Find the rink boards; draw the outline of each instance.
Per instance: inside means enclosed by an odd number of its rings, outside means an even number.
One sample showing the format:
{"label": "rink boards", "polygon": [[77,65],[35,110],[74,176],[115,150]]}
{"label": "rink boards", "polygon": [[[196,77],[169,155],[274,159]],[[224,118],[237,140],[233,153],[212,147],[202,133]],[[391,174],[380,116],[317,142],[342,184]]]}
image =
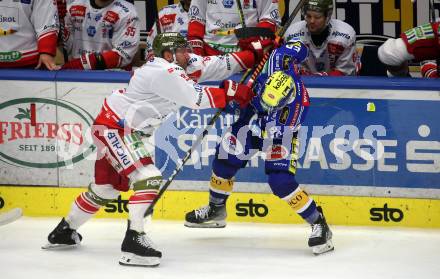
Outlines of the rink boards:
{"label": "rink boards", "polygon": [[[317,195],[313,197],[324,209],[328,222],[333,225],[391,226],[409,227],[440,228],[440,200],[434,199],[385,198],[377,197],[329,196]],[[65,216],[68,212],[74,198],[84,190],[83,188],[24,187],[0,187],[0,195],[4,203],[5,210],[17,207],[23,208],[25,216]],[[226,220],[236,222],[280,223],[287,224],[304,222],[285,202],[270,194],[258,193],[233,193],[229,199],[227,206],[228,216]],[[203,192],[183,191],[168,191],[155,207],[153,219],[184,220],[185,213],[206,204],[209,195]],[[130,192],[124,193],[116,200],[104,207],[97,213],[97,217],[110,218],[127,218],[127,204]]]}
{"label": "rink boards", "polygon": [[[394,225],[439,227],[440,210],[438,203],[440,196],[440,114],[438,110],[440,98],[440,81],[424,80],[364,78],[306,78],[312,103],[306,122],[301,130],[300,158],[298,164],[297,179],[305,189],[338,215],[331,218],[337,224]],[[29,188],[0,188],[0,195],[8,208],[27,195],[48,197],[50,206],[46,209],[36,209],[31,199],[22,205],[28,215],[60,215],[65,213],[78,189],[68,187],[85,187],[93,178],[94,147],[88,131],[105,97],[114,89],[124,87],[129,78],[128,73],[114,72],[78,73],[74,72],[46,73],[27,71],[0,71],[1,86],[0,91],[0,185],[33,186]],[[172,184],[158,216],[162,218],[181,219],[184,211],[206,203],[208,183],[211,172],[210,164],[222,131],[233,121],[234,115],[222,115],[201,146]],[[248,167],[237,174],[229,217],[232,220],[290,223],[299,221],[283,203],[271,195],[264,172],[264,164],[259,155],[251,159]],[[216,110],[195,111],[183,109],[174,118],[167,121],[152,140],[157,165],[167,177],[175,167],[176,158],[181,157],[209,121]],[[36,205],[46,208],[43,197]],[[40,186],[61,187],[48,190]],[[255,213],[256,208],[260,208],[262,217]],[[24,194],[19,198],[13,195],[19,192]]]}

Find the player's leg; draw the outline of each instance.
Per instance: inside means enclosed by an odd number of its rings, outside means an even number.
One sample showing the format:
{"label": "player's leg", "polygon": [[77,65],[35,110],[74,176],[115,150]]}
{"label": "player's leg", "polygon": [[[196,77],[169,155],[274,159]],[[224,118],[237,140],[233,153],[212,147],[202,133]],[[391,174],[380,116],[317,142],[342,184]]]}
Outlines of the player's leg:
{"label": "player's leg", "polygon": [[129,178],[129,183],[130,187],[134,192],[130,197],[128,203],[129,216],[127,228],[125,236],[121,246],[121,250],[122,254],[119,261],[120,265],[149,266],[155,266],[159,265],[162,253],[156,249],[150,238],[145,234],[144,227],[144,217],[147,210],[156,197],[162,180],[162,176],[159,170],[154,166],[152,158],[146,149],[142,141],[141,135],[136,132],[123,136],[124,146],[126,149],[126,158],[130,158],[131,162],[130,166],[124,169],[123,173]]}
{"label": "player's leg", "polygon": [[100,207],[117,198],[119,192],[116,188],[121,183],[121,176],[118,171],[123,168],[112,152],[112,145],[104,135],[110,132],[117,134],[119,130],[109,130],[105,125],[96,125],[96,122],[93,126],[92,134],[94,142],[97,147],[97,159],[95,162],[95,182],[89,185],[88,190],[76,197],[66,218],[63,218],[53,231],[48,236],[48,243],[41,248],[48,249],[68,246],[73,247],[81,243],[82,237],[77,231],[79,227],[90,219],[98,211]]}
{"label": "player's leg", "polygon": [[232,125],[230,131],[225,132],[221,142],[217,145],[215,157],[213,163],[212,175],[210,180],[209,195],[209,204],[200,208],[187,213],[185,219],[186,219],[185,226],[190,227],[217,228],[222,228],[226,226],[226,202],[233,189],[234,177],[239,169],[245,167],[248,160],[258,149],[257,144],[260,144],[259,140],[254,137],[248,127],[248,123],[254,113],[250,110],[242,112],[242,117]]}
{"label": "player's leg", "polygon": [[196,209],[186,214],[185,221],[186,219],[185,226],[189,227],[212,228],[222,228],[226,226],[226,219],[227,215],[226,208],[226,202],[233,189],[234,180],[233,179],[236,173],[240,168],[241,166],[228,164],[227,160],[220,160],[216,157],[213,162],[213,169],[210,181],[209,194],[209,204],[198,209]]}
{"label": "player's leg", "polygon": [[100,208],[116,198],[119,194],[119,191],[115,190],[113,186],[109,184],[104,184],[98,185],[94,183],[89,185],[88,190],[78,195],[72,204],[71,209],[67,216],[63,218],[53,231],[48,236],[48,244],[42,247],[46,249],[65,247],[73,247],[81,243],[82,237],[77,231],[78,228],[89,220]]}
{"label": "player's leg", "polygon": [[129,216],[128,224],[126,234],[122,243],[121,248],[122,255],[119,261],[120,265],[147,266],[155,266],[159,265],[162,254],[156,247],[150,238],[146,234],[144,230],[144,215],[154,199],[157,197],[158,190],[162,180],[161,172],[152,164],[150,164],[134,171],[129,177],[131,186],[134,191],[128,202]]}
{"label": "player's leg", "polygon": [[[311,225],[312,231],[308,241],[309,248],[310,246],[314,254],[320,254],[330,251],[334,249],[332,242],[332,233],[327,224],[321,207],[317,206],[313,198],[306,193],[298,184],[295,178],[296,168],[296,161],[298,157],[298,141],[295,135],[292,139],[290,147],[283,146],[281,141],[278,142],[275,140],[273,145],[270,145],[266,151],[266,158],[271,158],[270,160],[266,160],[265,164],[266,172],[268,176],[268,183],[273,193],[280,198],[288,203],[294,211],[298,214],[307,222]],[[277,154],[291,154],[286,157],[280,156]],[[283,148],[286,152],[279,150]]]}
{"label": "player's leg", "polygon": [[327,223],[321,207],[316,205],[316,204],[312,197],[307,194],[297,183],[293,175],[286,172],[269,172],[269,181],[268,181],[273,193],[289,204],[293,210],[303,218],[307,222],[311,225],[312,231],[308,241],[309,248],[310,246],[314,254],[320,254],[334,249],[331,239],[332,239],[332,233]]}

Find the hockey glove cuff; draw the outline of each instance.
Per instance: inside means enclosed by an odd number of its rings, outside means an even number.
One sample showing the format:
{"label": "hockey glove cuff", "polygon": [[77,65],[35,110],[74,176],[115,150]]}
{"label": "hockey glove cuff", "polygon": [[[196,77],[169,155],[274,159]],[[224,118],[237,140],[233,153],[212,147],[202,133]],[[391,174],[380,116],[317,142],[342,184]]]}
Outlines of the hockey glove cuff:
{"label": "hockey glove cuff", "polygon": [[249,37],[251,38],[241,39],[239,41],[239,45],[242,50],[251,50],[254,55],[256,65],[260,62],[263,57],[265,53],[273,49],[274,43],[273,39],[262,37]]}
{"label": "hockey glove cuff", "polygon": [[198,38],[190,38],[189,40],[188,38],[188,43],[191,47],[194,54],[198,55],[203,56],[205,55],[204,48],[204,44],[203,40],[202,40]]}
{"label": "hockey glove cuff", "polygon": [[89,54],[84,54],[79,58],[74,59],[70,60],[66,63],[63,65],[62,69],[68,69],[89,70],[101,70],[106,69],[106,65],[104,60],[101,54],[97,53],[93,53]]}
{"label": "hockey glove cuff", "polygon": [[222,87],[224,88],[226,96],[226,102],[234,101],[237,102],[242,109],[246,107],[249,103],[253,97],[254,95],[251,89],[247,86],[243,84],[240,84],[232,80],[224,80],[221,86]]}
{"label": "hockey glove cuff", "polygon": [[428,78],[438,78],[437,65],[435,62],[429,61],[422,65],[420,70],[423,77]]}

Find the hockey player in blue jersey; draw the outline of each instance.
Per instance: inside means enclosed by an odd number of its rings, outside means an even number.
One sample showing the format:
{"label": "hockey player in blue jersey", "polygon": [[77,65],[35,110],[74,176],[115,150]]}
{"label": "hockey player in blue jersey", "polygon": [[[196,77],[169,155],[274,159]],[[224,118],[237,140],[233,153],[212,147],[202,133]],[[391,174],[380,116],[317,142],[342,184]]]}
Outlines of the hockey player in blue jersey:
{"label": "hockey player in blue jersey", "polygon": [[249,159],[258,151],[265,151],[265,172],[268,177],[268,183],[273,193],[290,205],[293,210],[312,226],[312,230],[308,243],[314,254],[321,254],[334,249],[331,239],[332,233],[327,224],[322,210],[308,194],[300,188],[295,178],[296,164],[298,157],[298,131],[307,113],[309,105],[309,99],[307,91],[298,74],[297,65],[307,58],[307,49],[304,44],[299,41],[290,41],[273,51],[253,87],[255,95],[248,107],[240,112],[239,118],[224,135],[216,150],[209,190],[209,204],[186,214],[185,227],[202,227],[221,228],[226,226],[226,202],[233,189],[234,177],[238,170],[245,167]]}

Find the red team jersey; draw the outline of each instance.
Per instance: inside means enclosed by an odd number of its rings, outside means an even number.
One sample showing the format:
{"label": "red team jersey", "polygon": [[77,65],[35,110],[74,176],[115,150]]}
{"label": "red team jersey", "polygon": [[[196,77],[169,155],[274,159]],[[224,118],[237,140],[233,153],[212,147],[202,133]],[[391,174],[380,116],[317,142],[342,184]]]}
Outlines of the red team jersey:
{"label": "red team jersey", "polygon": [[106,64],[107,68],[115,68],[124,67],[130,64],[138,48],[140,23],[137,13],[134,6],[126,1],[116,0],[106,7],[98,9],[93,7],[90,3],[90,0],[75,0],[68,4],[65,19],[65,27],[64,34],[65,46],[69,55],[69,60],[73,58],[80,58],[82,55],[97,52],[101,53]]}
{"label": "red team jersey", "polygon": [[440,32],[440,22],[436,22],[432,23],[429,23],[419,26],[413,28],[408,30],[401,34],[401,38],[402,38],[407,48],[408,52],[415,56],[414,61],[420,61],[434,59],[438,58],[440,55],[440,42],[439,38]]}
{"label": "red team jersey", "polygon": [[[232,53],[240,50],[237,38],[233,35],[227,34],[227,31],[243,27],[242,26],[236,1],[228,0],[206,1],[208,0],[192,0],[189,12],[188,39],[190,44],[194,47],[192,42],[196,39],[201,41],[196,45],[204,49],[204,53],[199,53],[195,50],[195,54],[212,55],[217,55],[223,53]],[[264,27],[275,31],[280,22],[278,6],[278,0],[243,0],[242,5],[245,25],[249,27],[253,26]]]}
{"label": "red team jersey", "polygon": [[24,0],[20,1],[12,0],[4,0],[0,2],[0,68],[5,67],[33,67],[37,65],[40,53],[49,54],[55,57],[58,31],[58,22],[57,9],[54,1],[44,0]]}
{"label": "red team jersey", "polygon": [[[440,58],[440,22],[433,22],[418,26],[408,30],[401,34],[401,37],[405,44],[408,52],[414,56],[414,60],[418,62],[426,60],[434,60]],[[438,78],[439,76],[437,68],[438,66],[434,61],[428,61],[421,66],[421,72],[423,77]]]}

